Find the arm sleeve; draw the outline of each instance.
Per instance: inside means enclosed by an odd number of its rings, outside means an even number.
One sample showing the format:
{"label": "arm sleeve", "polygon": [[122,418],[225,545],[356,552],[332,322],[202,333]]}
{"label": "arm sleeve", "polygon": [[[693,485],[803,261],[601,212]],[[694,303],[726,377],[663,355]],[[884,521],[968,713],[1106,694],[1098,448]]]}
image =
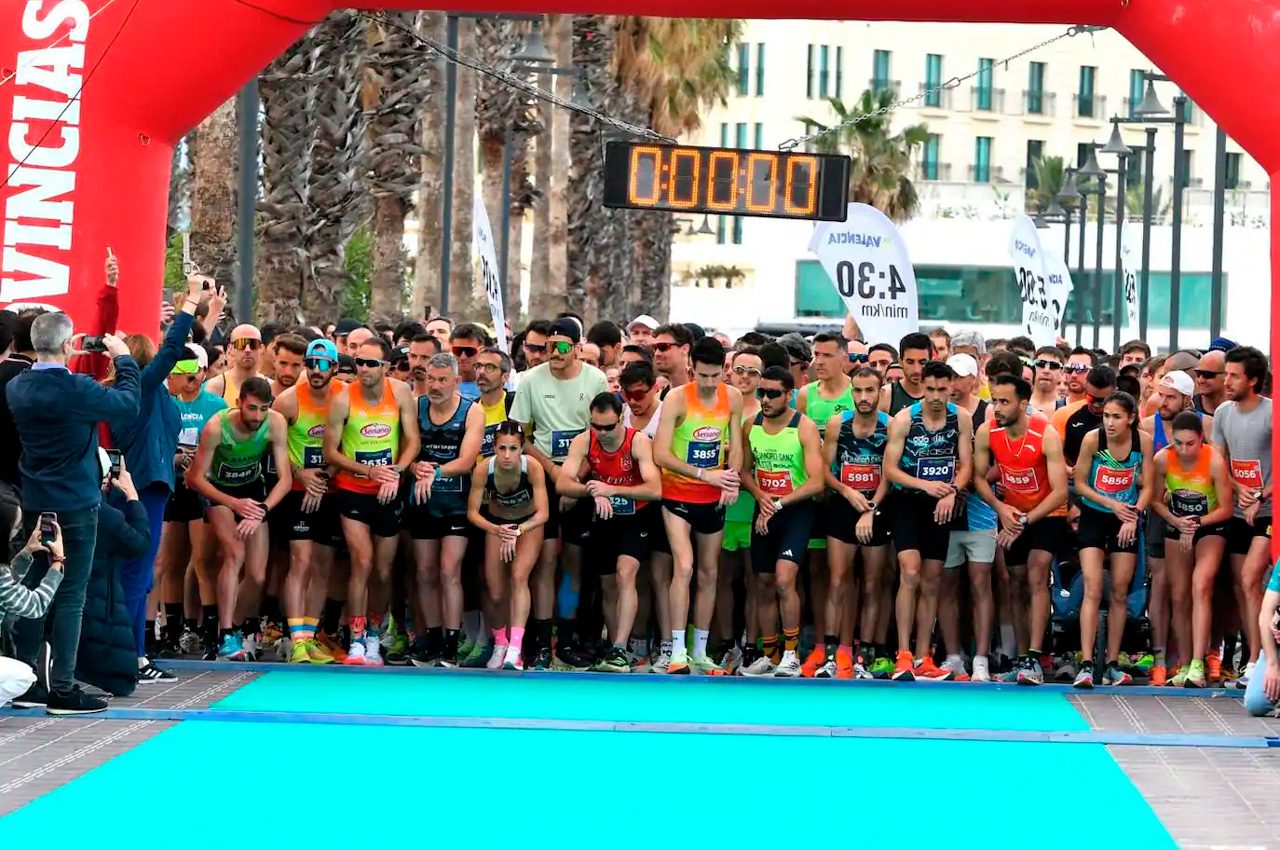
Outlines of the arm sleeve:
{"label": "arm sleeve", "polygon": [[0,614],[6,617],[27,618],[40,617],[45,613],[56,590],[64,577],[61,571],[49,570],[39,585],[34,589],[28,589],[20,584],[11,570],[0,566]]}

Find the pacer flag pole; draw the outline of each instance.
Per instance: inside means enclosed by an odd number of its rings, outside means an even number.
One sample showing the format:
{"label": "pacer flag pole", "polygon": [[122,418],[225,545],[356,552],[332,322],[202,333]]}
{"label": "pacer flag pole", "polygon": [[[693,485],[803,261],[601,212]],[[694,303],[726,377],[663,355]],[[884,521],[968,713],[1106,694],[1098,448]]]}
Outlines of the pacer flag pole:
{"label": "pacer flag pole", "polygon": [[894,223],[879,210],[866,204],[852,203],[848,205],[848,219],[843,222],[824,222],[817,227],[809,245],[810,251],[815,254],[867,340],[897,342],[902,336],[919,330],[919,302],[917,282],[904,242]]}
{"label": "pacer flag pole", "polygon": [[487,212],[480,194],[476,194],[474,198],[472,260],[479,265],[481,279],[484,286],[490,310],[497,347],[509,354],[505,324],[505,308],[498,273],[498,264],[493,236]]}
{"label": "pacer flag pole", "polygon": [[1034,222],[1024,214],[1014,220],[1009,245],[1009,254],[1013,262],[1014,282],[1018,289],[1022,306],[1022,327],[1037,346],[1055,345],[1064,301],[1055,305],[1055,292],[1051,292],[1052,285],[1046,264],[1046,258]]}

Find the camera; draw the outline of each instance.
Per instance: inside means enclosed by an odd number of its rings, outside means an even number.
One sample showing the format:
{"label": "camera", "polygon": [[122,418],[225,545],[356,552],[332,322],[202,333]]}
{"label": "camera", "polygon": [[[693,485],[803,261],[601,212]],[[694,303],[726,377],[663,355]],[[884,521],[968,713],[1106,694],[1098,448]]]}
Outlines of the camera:
{"label": "camera", "polygon": [[105,352],[106,350],[103,337],[96,335],[87,335],[81,339],[81,350],[88,352]]}
{"label": "camera", "polygon": [[55,513],[49,512],[45,512],[40,515],[39,521],[40,535],[40,539],[42,543],[47,544],[53,543],[56,539],[57,535],[57,517]]}

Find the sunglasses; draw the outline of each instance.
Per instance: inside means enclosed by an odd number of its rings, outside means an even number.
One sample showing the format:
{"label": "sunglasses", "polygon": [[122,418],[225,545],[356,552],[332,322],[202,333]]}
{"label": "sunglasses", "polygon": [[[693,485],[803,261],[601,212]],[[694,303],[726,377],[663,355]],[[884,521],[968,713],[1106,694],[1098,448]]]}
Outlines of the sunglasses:
{"label": "sunglasses", "polygon": [[562,340],[550,344],[552,349],[558,354],[563,355],[567,354],[572,351],[574,347],[574,343]]}
{"label": "sunglasses", "polygon": [[654,343],[652,349],[658,352],[665,353],[676,347],[676,343],[664,342]]}
{"label": "sunglasses", "polygon": [[627,399],[634,401],[642,401],[649,395],[652,390],[652,387],[646,387],[646,388],[626,390],[624,394]]}
{"label": "sunglasses", "polygon": [[231,346],[238,350],[256,350],[262,347],[262,341],[258,339],[246,338],[231,340]]}
{"label": "sunglasses", "polygon": [[304,365],[309,371],[326,372],[333,368],[333,361],[328,358],[313,358],[304,359]]}
{"label": "sunglasses", "polygon": [[592,429],[598,432],[605,433],[611,432],[616,428],[618,423],[600,424],[592,422],[591,425]]}
{"label": "sunglasses", "polygon": [[848,361],[853,364],[867,362],[869,358],[867,354],[861,353],[848,353]]}
{"label": "sunglasses", "polygon": [[378,368],[384,365],[386,361],[379,359],[359,358],[355,358],[354,361],[357,367],[374,368]]}
{"label": "sunglasses", "polygon": [[734,373],[738,375],[748,375],[754,377],[761,377],[762,371],[753,367],[735,366],[733,369]]}
{"label": "sunglasses", "polygon": [[410,365],[407,360],[400,360],[402,361],[397,361],[394,367],[395,371],[400,372],[409,372],[411,369]]}
{"label": "sunglasses", "polygon": [[1035,369],[1048,369],[1052,371],[1058,371],[1063,368],[1063,364],[1055,361],[1050,361],[1042,359],[1034,360]]}
{"label": "sunglasses", "polygon": [[775,389],[757,388],[756,393],[757,398],[762,399],[776,399],[782,397],[785,393],[785,391],[780,389]]}
{"label": "sunglasses", "polygon": [[1198,378],[1206,380],[1210,380],[1225,373],[1223,372],[1197,369],[1195,373]]}
{"label": "sunglasses", "polygon": [[1109,396],[1097,396],[1090,394],[1088,397],[1090,406],[1102,406],[1106,401]]}
{"label": "sunglasses", "polygon": [[527,352],[534,353],[545,353],[547,350],[547,344],[533,344],[525,343],[524,347]]}
{"label": "sunglasses", "polygon": [[478,352],[478,348],[467,346],[452,346],[452,352],[456,357],[463,358],[474,358]]}
{"label": "sunglasses", "polygon": [[1082,374],[1088,372],[1090,367],[1080,364],[1068,364],[1062,367],[1067,372],[1071,374]]}

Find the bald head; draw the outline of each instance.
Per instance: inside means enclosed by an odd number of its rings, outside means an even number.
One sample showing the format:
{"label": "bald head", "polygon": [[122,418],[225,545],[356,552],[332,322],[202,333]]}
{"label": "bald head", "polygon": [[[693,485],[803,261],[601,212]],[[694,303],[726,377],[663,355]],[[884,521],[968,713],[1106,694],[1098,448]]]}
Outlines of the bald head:
{"label": "bald head", "polygon": [[1195,369],[1199,359],[1196,353],[1189,351],[1183,350],[1172,353],[1166,360],[1161,369],[1162,373],[1166,373],[1176,371],[1189,371]]}
{"label": "bald head", "polygon": [[[1213,405],[1225,399],[1225,352],[1215,350],[1208,352],[1201,357],[1193,374],[1197,393],[1205,400],[1204,404]],[[1212,410],[1207,405],[1206,410]]]}
{"label": "bald head", "polygon": [[251,324],[245,324],[237,325],[232,332],[230,338],[233,341],[239,339],[250,339],[261,340],[261,334],[258,328]]}
{"label": "bald head", "polygon": [[362,345],[374,336],[373,332],[369,329],[365,327],[360,327],[353,330],[348,334],[346,342],[347,349],[346,353],[350,356],[354,357]]}

